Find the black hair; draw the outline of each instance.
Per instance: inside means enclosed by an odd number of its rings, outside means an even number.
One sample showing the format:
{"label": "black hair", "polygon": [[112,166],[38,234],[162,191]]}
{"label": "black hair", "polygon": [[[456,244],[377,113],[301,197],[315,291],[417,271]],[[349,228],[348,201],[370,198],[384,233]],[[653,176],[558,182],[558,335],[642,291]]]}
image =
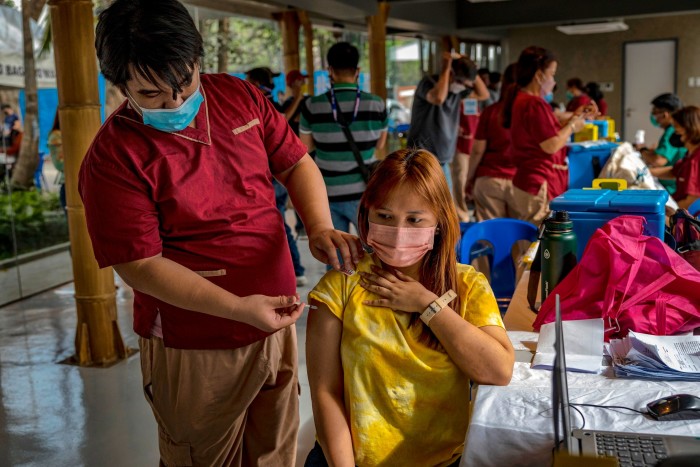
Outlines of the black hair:
{"label": "black hair", "polygon": [[659,109],[664,110],[670,112],[674,112],[682,108],[683,104],[679,97],[672,93],[665,93],[656,97],[651,101],[651,105]]}
{"label": "black hair", "polygon": [[354,72],[357,70],[359,61],[359,52],[357,48],[348,42],[339,42],[330,47],[327,53],[327,60],[329,67],[331,67],[337,72]]}
{"label": "black hair", "polygon": [[[517,63],[510,63],[506,68],[502,76],[502,88],[506,89],[515,84],[516,78],[516,71]],[[505,96],[505,93],[502,93],[500,97],[499,101],[504,100]],[[501,78],[501,74],[499,72],[499,79]]]}
{"label": "black hair", "polygon": [[584,91],[593,101],[598,102],[605,96],[602,92],[599,84],[595,82],[589,82],[584,86]]}
{"label": "black hair", "polygon": [[478,75],[477,66],[472,60],[466,57],[460,57],[460,58],[453,60],[451,65],[454,75],[460,77],[473,81]]}
{"label": "black hair", "polygon": [[102,73],[110,81],[119,87],[124,87],[127,81],[133,78],[130,66],[155,86],[157,77],[166,83],[173,90],[173,97],[191,83],[195,65],[199,63],[204,53],[202,38],[186,8],[177,0],[117,0],[100,13],[96,31],[95,45]]}
{"label": "black hair", "polygon": [[484,75],[490,75],[490,72],[488,68],[479,68],[477,72],[477,73],[479,76]]}
{"label": "black hair", "polygon": [[12,109],[11,105],[6,103],[4,103],[0,105],[0,110],[4,110],[10,108],[8,109]]}
{"label": "black hair", "polygon": [[576,78],[570,78],[567,82],[567,88],[574,88],[579,90],[584,91],[583,81],[579,78],[575,77]]}
{"label": "black hair", "polygon": [[502,74],[499,72],[495,71],[489,73],[489,79],[490,83],[494,84],[500,82],[502,77]]}
{"label": "black hair", "polygon": [[502,120],[504,128],[510,128],[512,120],[512,110],[515,99],[519,90],[530,84],[535,77],[537,71],[544,71],[554,62],[556,62],[556,57],[552,51],[536,46],[530,46],[522,51],[515,68],[515,83],[507,88],[506,87],[503,108]]}

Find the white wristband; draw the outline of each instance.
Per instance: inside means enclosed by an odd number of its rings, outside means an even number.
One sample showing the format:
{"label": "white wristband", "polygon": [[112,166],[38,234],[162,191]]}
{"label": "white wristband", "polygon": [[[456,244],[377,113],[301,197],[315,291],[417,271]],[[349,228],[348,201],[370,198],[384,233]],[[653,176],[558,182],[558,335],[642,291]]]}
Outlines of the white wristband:
{"label": "white wristband", "polygon": [[450,289],[443,295],[431,303],[420,316],[420,318],[425,324],[429,326],[430,321],[455,298],[458,296],[454,291]]}

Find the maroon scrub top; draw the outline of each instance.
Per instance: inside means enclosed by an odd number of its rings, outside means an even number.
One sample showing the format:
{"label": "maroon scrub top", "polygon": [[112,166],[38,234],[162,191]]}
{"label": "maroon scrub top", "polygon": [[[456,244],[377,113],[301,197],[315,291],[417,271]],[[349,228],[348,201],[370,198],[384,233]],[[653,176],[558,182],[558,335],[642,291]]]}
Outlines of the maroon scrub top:
{"label": "maroon scrub top", "polygon": [[547,181],[547,193],[550,200],[563,193],[568,188],[568,168],[566,155],[567,147],[563,148],[551,155],[543,151],[539,144],[550,138],[556,136],[561,128],[559,123],[554,115],[550,105],[541,98],[519,91],[513,104],[511,130],[511,154],[517,170],[513,182],[514,186],[533,195],[537,195],[543,183]]}
{"label": "maroon scrub top", "polygon": [[676,163],[673,168],[673,173],[676,177],[676,192],[672,195],[676,201],[680,201],[684,199],[689,195],[697,197],[700,197],[700,148],[687,155]]}
{"label": "maroon scrub top", "polygon": [[463,102],[460,107],[460,114],[459,125],[461,129],[461,134],[459,134],[457,141],[457,151],[466,154],[470,154],[473,146],[474,137],[480,116],[478,115],[465,115],[463,111],[464,107]]}
{"label": "maroon scrub top", "polygon": [[476,140],[482,140],[486,141],[486,148],[475,174],[476,178],[484,176],[512,180],[515,174],[516,170],[511,157],[510,150],[511,143],[510,130],[506,129],[502,126],[501,114],[503,105],[499,102],[485,108],[481,114],[475,137]]}
{"label": "maroon scrub top", "polygon": [[581,106],[590,104],[592,100],[590,98],[587,94],[583,94],[573,97],[569,102],[566,107],[566,112],[573,112],[577,110]]}
{"label": "maroon scrub top", "polygon": [[[284,118],[260,92],[248,83],[225,74],[205,75],[201,76],[201,90],[205,99],[195,119],[196,128],[188,127],[178,133],[167,133],[143,124],[139,115],[125,103],[114,112],[99,131],[84,160],[80,172],[79,187],[86,211],[88,228],[98,264],[103,267],[160,255],[199,273],[208,280],[237,295],[265,294],[271,296],[294,294],[296,290],[294,273],[281,216],[276,207],[272,176],[291,168],[306,154],[306,148],[294,134]],[[178,308],[135,290],[134,309],[134,329],[140,336],[149,337],[157,313],[161,315],[164,343],[169,347],[188,349],[217,349],[242,347],[265,337],[269,334],[243,323]]]}

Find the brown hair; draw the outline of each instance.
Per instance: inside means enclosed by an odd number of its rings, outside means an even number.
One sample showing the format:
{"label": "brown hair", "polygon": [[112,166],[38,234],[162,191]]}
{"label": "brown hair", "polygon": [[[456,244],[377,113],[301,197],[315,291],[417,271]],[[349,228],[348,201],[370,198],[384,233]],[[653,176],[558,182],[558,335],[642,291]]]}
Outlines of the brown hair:
{"label": "brown hair", "polygon": [[700,108],[696,106],[687,106],[673,113],[672,118],[675,122],[685,130],[685,142],[695,145],[700,144]]}
{"label": "brown hair", "polygon": [[[450,289],[458,291],[457,262],[455,247],[460,237],[459,222],[453,200],[444,174],[436,157],[428,151],[421,149],[402,149],[391,154],[381,161],[369,181],[360,203],[358,218],[358,228],[361,240],[366,244],[369,226],[369,210],[380,206],[395,188],[406,184],[433,206],[434,212],[437,218],[437,233],[433,247],[423,259],[419,280],[423,286],[440,297]],[[418,326],[421,330],[419,341],[433,348],[441,348],[440,343],[432,332],[427,326],[423,326],[418,313],[412,313],[410,327]],[[461,304],[459,294],[452,304],[452,309],[459,311]]]}
{"label": "brown hair", "polygon": [[535,77],[537,71],[545,71],[552,63],[556,61],[556,57],[552,51],[536,46],[530,46],[522,51],[517,62],[515,70],[515,83],[507,87],[504,92],[502,116],[503,128],[511,128],[513,105],[519,90],[527,86]]}

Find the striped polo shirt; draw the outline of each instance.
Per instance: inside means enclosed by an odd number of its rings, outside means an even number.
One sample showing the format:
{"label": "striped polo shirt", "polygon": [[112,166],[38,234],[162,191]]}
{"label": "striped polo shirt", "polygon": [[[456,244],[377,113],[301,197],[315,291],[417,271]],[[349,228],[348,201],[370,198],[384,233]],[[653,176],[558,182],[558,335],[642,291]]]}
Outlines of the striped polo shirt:
{"label": "striped polo shirt", "polygon": [[[323,176],[330,201],[346,201],[359,199],[366,186],[356,160],[340,125],[335,121],[327,92],[307,99],[302,109],[299,133],[312,134],[316,150],[316,162]],[[388,120],[384,102],[381,97],[368,93],[362,92],[357,117],[349,126],[357,146],[366,165],[375,161],[374,151],[378,140],[388,126]],[[357,84],[335,83],[334,88],[339,108],[346,122],[351,122],[357,91]]]}

